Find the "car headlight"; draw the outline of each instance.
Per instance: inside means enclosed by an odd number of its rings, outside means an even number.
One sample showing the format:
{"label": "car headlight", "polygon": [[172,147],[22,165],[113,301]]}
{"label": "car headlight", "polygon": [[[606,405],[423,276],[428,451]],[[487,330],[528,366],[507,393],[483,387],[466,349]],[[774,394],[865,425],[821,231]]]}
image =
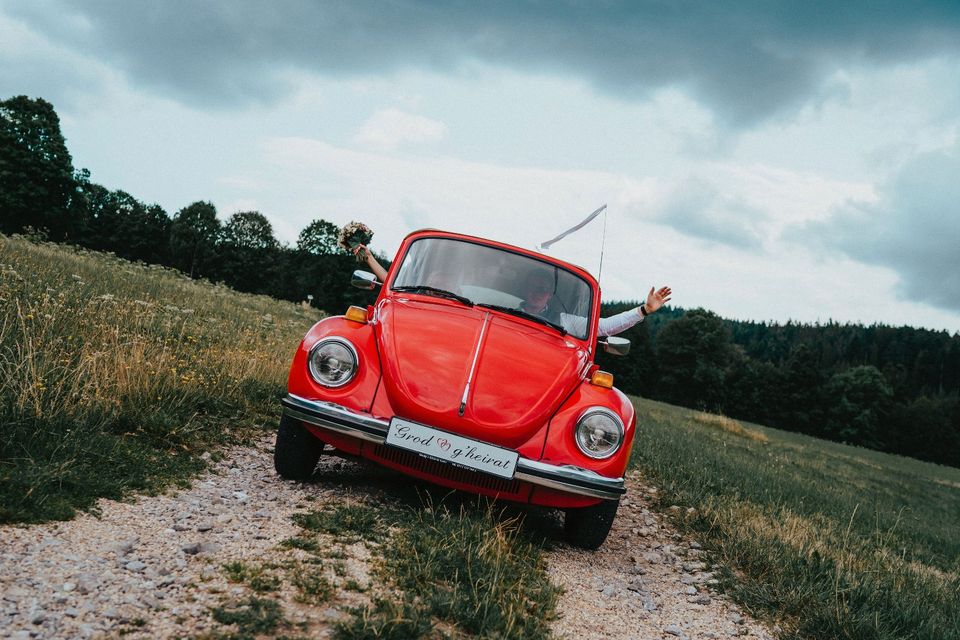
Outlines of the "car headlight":
{"label": "car headlight", "polygon": [[358,368],[358,358],[356,350],[348,340],[338,337],[330,337],[319,340],[311,349],[308,358],[308,365],[310,373],[314,380],[320,384],[329,387],[339,387],[348,383],[355,375]]}
{"label": "car headlight", "polygon": [[598,459],[608,458],[618,451],[623,441],[624,429],[621,421],[618,416],[611,411],[601,407],[593,407],[585,411],[578,421],[575,433],[577,446],[583,454],[591,458]]}

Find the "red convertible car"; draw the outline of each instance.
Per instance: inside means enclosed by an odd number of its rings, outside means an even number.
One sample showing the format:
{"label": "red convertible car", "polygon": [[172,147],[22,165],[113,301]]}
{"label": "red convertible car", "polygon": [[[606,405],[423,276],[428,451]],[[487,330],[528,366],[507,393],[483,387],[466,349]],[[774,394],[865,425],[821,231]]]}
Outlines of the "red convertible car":
{"label": "red convertible car", "polygon": [[[635,415],[630,401],[593,362],[597,344],[612,352],[625,353],[630,342],[612,337],[598,344],[600,292],[596,279],[583,269],[536,252],[480,238],[427,229],[406,236],[383,284],[373,274],[357,271],[353,284],[370,289],[382,286],[374,306],[350,308],[345,315],[323,319],[309,330],[294,356],[275,446],[275,467],[281,477],[308,480],[327,444],[341,454],[361,457],[409,475],[447,487],[516,502],[564,509],[564,533],[569,543],[585,548],[599,548],[611,528],[624,488],[624,476],[634,435]],[[549,304],[534,314],[528,300],[534,295],[549,296]]]}

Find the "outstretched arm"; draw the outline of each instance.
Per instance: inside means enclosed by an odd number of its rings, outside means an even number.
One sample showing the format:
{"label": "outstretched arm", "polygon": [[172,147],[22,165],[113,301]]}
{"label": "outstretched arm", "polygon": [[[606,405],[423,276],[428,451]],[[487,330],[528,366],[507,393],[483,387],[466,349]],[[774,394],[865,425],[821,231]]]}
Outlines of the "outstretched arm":
{"label": "outstretched arm", "polygon": [[362,251],[365,255],[365,261],[369,267],[380,281],[381,282],[385,282],[387,275],[387,270],[383,268],[366,246],[361,244],[356,247],[353,251],[354,255],[358,255]]}
{"label": "outstretched arm", "polygon": [[657,311],[669,300],[672,293],[671,289],[665,286],[657,290],[652,286],[646,300],[642,305],[616,315],[600,319],[598,330],[599,336],[606,336],[615,335],[628,329],[640,322],[646,316]]}

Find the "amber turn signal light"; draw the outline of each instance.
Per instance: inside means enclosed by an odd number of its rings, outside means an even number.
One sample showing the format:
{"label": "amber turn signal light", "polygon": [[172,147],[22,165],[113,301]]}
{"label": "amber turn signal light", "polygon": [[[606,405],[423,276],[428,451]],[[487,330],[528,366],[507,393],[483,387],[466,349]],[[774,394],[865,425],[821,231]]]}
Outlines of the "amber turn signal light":
{"label": "amber turn signal light", "polygon": [[612,388],[614,378],[613,374],[598,370],[591,375],[591,384],[605,388]]}
{"label": "amber turn signal light", "polygon": [[350,306],[346,312],[345,317],[348,320],[363,324],[366,324],[368,320],[367,314],[367,310],[358,306]]}

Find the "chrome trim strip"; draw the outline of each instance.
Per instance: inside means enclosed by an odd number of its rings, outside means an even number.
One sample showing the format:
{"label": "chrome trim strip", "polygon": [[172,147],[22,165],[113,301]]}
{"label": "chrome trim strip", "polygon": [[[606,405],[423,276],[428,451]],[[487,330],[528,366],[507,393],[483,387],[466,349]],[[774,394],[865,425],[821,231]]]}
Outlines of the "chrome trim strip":
{"label": "chrome trim strip", "polygon": [[[376,444],[384,444],[390,422],[346,408],[331,402],[309,400],[289,393],[281,402],[285,414],[304,422]],[[586,469],[567,465],[559,466],[520,457],[517,462],[517,469],[514,479],[574,494],[604,499],[617,499],[626,492],[624,478],[608,478]]]}
{"label": "chrome trim strip", "polygon": [[486,331],[490,321],[491,314],[488,310],[485,314],[479,338],[475,348],[473,361],[468,376],[459,407],[458,414],[463,417],[465,410],[471,384]]}
{"label": "chrome trim strip", "polygon": [[331,402],[316,401],[308,400],[289,393],[281,402],[284,408],[284,413],[305,422],[375,443],[382,444],[385,440],[389,426],[389,422],[356,412]]}
{"label": "chrome trim strip", "polygon": [[578,494],[607,499],[617,499],[626,492],[624,478],[610,478],[597,474],[592,471],[569,465],[561,466],[520,458],[517,464],[517,471],[514,478],[547,487]]}
{"label": "chrome trim strip", "polygon": [[523,481],[540,486],[574,494],[610,500],[615,500],[620,498],[625,492],[624,488],[610,490],[594,488],[568,484],[564,482],[535,476],[531,476],[519,472],[515,474],[515,479]]}

